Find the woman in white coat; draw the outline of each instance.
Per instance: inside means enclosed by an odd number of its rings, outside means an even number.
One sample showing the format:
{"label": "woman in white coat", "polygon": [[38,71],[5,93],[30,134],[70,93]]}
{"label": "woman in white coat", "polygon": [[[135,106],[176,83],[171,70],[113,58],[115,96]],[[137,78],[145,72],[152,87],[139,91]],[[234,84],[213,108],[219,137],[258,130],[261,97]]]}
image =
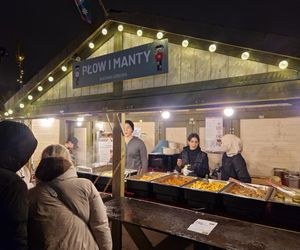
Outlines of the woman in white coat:
{"label": "woman in white coat", "polygon": [[107,250],[112,249],[112,240],[105,207],[98,192],[92,183],[88,180],[77,177],[76,170],[72,163],[70,155],[67,149],[61,145],[50,145],[42,152],[42,159],[35,173],[38,182],[37,186],[29,191],[30,206],[29,211],[29,223],[28,227],[29,233],[29,245],[30,249],[51,249],[55,250],[62,249],[87,249],[92,250],[103,249]]}

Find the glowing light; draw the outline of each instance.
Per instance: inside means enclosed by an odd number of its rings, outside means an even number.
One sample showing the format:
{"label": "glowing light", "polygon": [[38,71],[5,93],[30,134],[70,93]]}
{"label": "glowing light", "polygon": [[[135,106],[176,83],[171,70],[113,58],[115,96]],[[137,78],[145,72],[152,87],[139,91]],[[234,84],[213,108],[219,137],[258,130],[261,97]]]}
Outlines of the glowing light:
{"label": "glowing light", "polygon": [[90,42],[88,46],[89,46],[90,49],[94,49],[95,46],[93,42]]}
{"label": "glowing light", "polygon": [[143,31],[140,29],[138,30],[137,31],[137,36],[141,37],[143,35]]}
{"label": "glowing light", "polygon": [[156,36],[157,38],[158,39],[162,39],[164,35],[162,32],[158,32]]}
{"label": "glowing light", "polygon": [[38,88],[37,88],[39,92],[43,91],[43,87],[42,86],[38,86]]}
{"label": "glowing light", "polygon": [[25,106],[23,103],[20,103],[19,106],[22,110]]}
{"label": "glowing light", "polygon": [[13,114],[13,110],[11,109],[9,109],[8,112],[9,115]]}
{"label": "glowing light", "polygon": [[82,125],[82,122],[79,121],[75,124],[79,127],[83,126]]}
{"label": "glowing light", "polygon": [[33,96],[32,95],[28,95],[28,100],[33,100]]}
{"label": "glowing light", "polygon": [[53,76],[49,76],[48,79],[49,82],[53,82],[54,80]]}
{"label": "glowing light", "polygon": [[211,52],[215,52],[217,48],[216,44],[211,44],[209,47],[209,51]]}
{"label": "glowing light", "polygon": [[64,65],[62,65],[61,69],[64,73],[65,72],[67,71],[67,67]]}
{"label": "glowing light", "polygon": [[118,25],[118,31],[122,32],[124,29],[123,25]]}
{"label": "glowing light", "polygon": [[104,122],[98,122],[97,121],[96,126],[100,131],[104,131]]}
{"label": "glowing light", "polygon": [[103,28],[101,32],[102,32],[103,35],[107,35],[108,31],[106,28]]}
{"label": "glowing light", "polygon": [[183,48],[184,47],[188,47],[189,43],[189,41],[187,40],[183,40],[182,43]]}
{"label": "glowing light", "polygon": [[285,60],[281,61],[279,64],[279,68],[282,69],[286,69],[288,66],[288,62]]}
{"label": "glowing light", "polygon": [[230,117],[234,114],[234,109],[230,107],[228,107],[224,109],[224,114],[225,116]]}
{"label": "glowing light", "polygon": [[83,122],[84,121],[84,117],[77,117],[77,121],[79,122]]}
{"label": "glowing light", "polygon": [[241,55],[241,59],[244,60],[248,60],[250,56],[250,53],[248,52],[243,52]]}
{"label": "glowing light", "polygon": [[163,111],[161,115],[163,119],[169,119],[170,117],[170,112],[168,111]]}
{"label": "glowing light", "polygon": [[8,112],[5,112],[4,115],[7,116],[9,115]]}

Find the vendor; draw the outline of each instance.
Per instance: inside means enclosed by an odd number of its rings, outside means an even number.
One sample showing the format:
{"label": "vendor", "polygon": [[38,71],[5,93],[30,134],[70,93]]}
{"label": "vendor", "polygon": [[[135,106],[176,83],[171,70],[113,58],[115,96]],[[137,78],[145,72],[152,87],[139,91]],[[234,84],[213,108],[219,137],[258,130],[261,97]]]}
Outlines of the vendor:
{"label": "vendor", "polygon": [[129,120],[126,120],[125,123],[124,132],[126,147],[126,169],[134,169],[138,170],[138,173],[145,172],[146,172],[148,167],[147,150],[145,145],[143,141],[137,137],[133,136],[134,126],[133,122]]}
{"label": "vendor", "polygon": [[196,176],[204,178],[205,176],[209,174],[209,170],[208,157],[206,153],[202,151],[199,145],[200,139],[199,140],[199,135],[195,133],[193,133],[188,136],[188,146],[184,147],[183,150],[178,158],[177,162],[177,166],[175,168],[176,171],[185,175],[192,176]]}
{"label": "vendor", "polygon": [[221,179],[226,181],[231,177],[241,181],[244,182],[250,183],[251,179],[247,169],[246,163],[242,155],[241,156],[242,148],[242,142],[240,138],[232,134],[226,134],[226,135],[222,137],[222,147],[225,152],[223,155],[222,159],[221,174]]}

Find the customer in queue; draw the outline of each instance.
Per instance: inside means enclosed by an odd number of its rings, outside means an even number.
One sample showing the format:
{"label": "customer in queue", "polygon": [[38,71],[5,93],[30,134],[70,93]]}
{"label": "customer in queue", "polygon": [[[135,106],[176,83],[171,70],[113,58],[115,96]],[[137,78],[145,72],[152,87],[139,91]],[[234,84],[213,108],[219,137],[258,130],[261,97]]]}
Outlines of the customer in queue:
{"label": "customer in queue", "polygon": [[222,147],[225,152],[224,153],[222,158],[221,175],[221,179],[227,181],[231,177],[243,182],[251,183],[251,179],[247,169],[246,163],[242,155],[241,154],[243,147],[242,142],[240,138],[232,134],[227,134],[222,137],[221,142],[222,140]]}
{"label": "customer in queue", "polygon": [[184,147],[183,150],[179,156],[177,161],[177,165],[174,169],[179,173],[181,173],[187,176],[197,176],[203,178],[209,175],[209,170],[208,157],[206,153],[202,151],[199,145],[200,141],[199,135],[195,133],[193,133],[188,136],[187,140],[188,142],[188,146]]}
{"label": "customer in queue", "polygon": [[99,194],[91,181],[82,178],[78,178],[69,152],[66,147],[59,145],[49,145],[42,153],[42,160],[38,166],[35,174],[38,181],[37,186],[29,191],[29,222],[28,226],[29,238],[29,245],[31,250],[51,249],[55,250],[76,249],[81,250],[85,249],[94,250],[103,249],[108,250],[112,249],[112,240],[105,207]]}
{"label": "customer in queue", "polygon": [[133,135],[134,127],[134,123],[130,120],[126,120],[125,123],[124,132],[126,147],[126,169],[134,169],[138,170],[139,173],[147,171],[148,167],[147,150],[145,145],[143,141],[137,137]]}
{"label": "customer in queue", "polygon": [[37,146],[37,141],[29,128],[25,125],[21,123],[10,121],[1,121],[0,124],[0,250],[14,249],[23,250],[28,249],[27,238],[28,203],[28,193],[27,186],[21,177],[16,174],[29,160]]}

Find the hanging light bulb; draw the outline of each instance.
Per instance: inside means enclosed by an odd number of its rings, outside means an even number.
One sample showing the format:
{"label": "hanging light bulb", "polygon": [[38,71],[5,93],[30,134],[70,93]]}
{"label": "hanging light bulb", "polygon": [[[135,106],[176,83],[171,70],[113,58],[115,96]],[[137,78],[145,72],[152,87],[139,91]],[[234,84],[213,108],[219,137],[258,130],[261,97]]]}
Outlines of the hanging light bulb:
{"label": "hanging light bulb", "polygon": [[244,60],[248,60],[250,56],[250,53],[248,52],[243,52],[241,55],[241,59]]}
{"label": "hanging light bulb", "polygon": [[95,46],[93,42],[90,42],[88,46],[89,46],[90,49],[94,49]]}
{"label": "hanging light bulb", "polygon": [[49,76],[48,79],[49,82],[53,82],[54,80],[53,76]]}
{"label": "hanging light bulb", "polygon": [[211,52],[215,52],[217,48],[216,44],[211,44],[209,47],[209,51]]}
{"label": "hanging light bulb", "polygon": [[140,29],[138,30],[137,31],[137,36],[141,37],[143,35],[143,31]]}
{"label": "hanging light bulb", "polygon": [[118,25],[118,31],[122,32],[124,29],[123,25],[119,24],[121,25]]}
{"label": "hanging light bulb", "polygon": [[61,68],[62,71],[65,72],[67,71],[67,67],[64,65],[62,65]]}
{"label": "hanging light bulb", "polygon": [[188,47],[189,43],[189,41],[187,40],[183,40],[182,43],[183,48],[184,47]]}
{"label": "hanging light bulb", "polygon": [[234,114],[234,109],[230,107],[228,107],[223,110],[225,111],[223,111],[225,116],[230,117]]}
{"label": "hanging light bulb", "polygon": [[159,31],[156,36],[158,40],[159,39],[162,39],[164,35],[163,36],[163,32]]}
{"label": "hanging light bulb", "polygon": [[108,31],[106,28],[103,28],[101,32],[102,32],[103,35],[107,35]]}
{"label": "hanging light bulb", "polygon": [[282,69],[286,69],[288,66],[288,62],[285,60],[281,61],[279,64],[279,68]]}

